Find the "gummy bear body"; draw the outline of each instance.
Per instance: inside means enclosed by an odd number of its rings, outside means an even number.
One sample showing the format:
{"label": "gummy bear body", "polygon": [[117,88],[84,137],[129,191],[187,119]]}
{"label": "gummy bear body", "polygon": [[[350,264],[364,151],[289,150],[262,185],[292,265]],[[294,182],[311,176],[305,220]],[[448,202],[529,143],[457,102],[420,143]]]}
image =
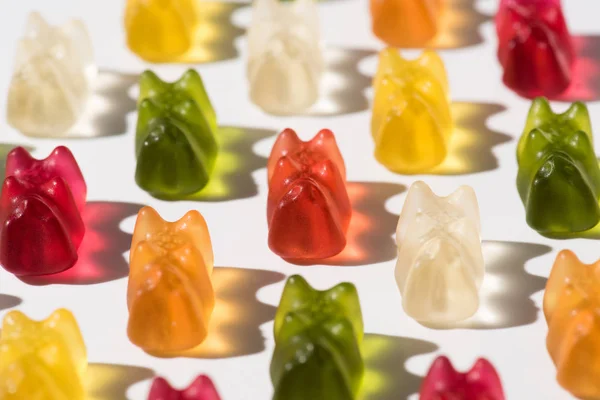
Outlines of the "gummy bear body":
{"label": "gummy bear body", "polygon": [[557,369],[557,379],[560,385],[576,397],[584,399],[600,399],[600,365],[597,361],[600,356],[600,317],[598,313],[600,298],[598,291],[600,284],[600,261],[590,265],[583,264],[572,251],[564,250],[558,254],[547,283],[544,295],[543,309],[548,324],[547,349]]}
{"label": "gummy bear body", "polygon": [[275,114],[291,114],[300,112],[311,106],[318,99],[323,62],[319,39],[318,17],[316,5],[313,0],[280,1],[276,0],[258,0],[253,2],[252,23],[248,31],[249,53],[247,72],[249,83],[251,100],[265,111]]}
{"label": "gummy bear body", "polygon": [[461,321],[473,315],[479,307],[479,291],[484,275],[484,265],[481,245],[478,207],[475,194],[470,187],[463,186],[446,198],[437,197],[425,183],[419,181],[413,184],[410,189],[399,219],[396,237],[398,248],[398,258],[395,272],[396,280],[402,296],[402,304],[407,314],[419,321],[430,323],[449,323]]}
{"label": "gummy bear body", "polygon": [[372,135],[375,142],[375,157],[379,162],[392,171],[400,173],[417,173],[426,171],[443,162],[447,155],[449,142],[453,127],[449,101],[447,76],[443,62],[435,52],[427,51],[415,60],[404,60],[395,49],[387,48],[380,53],[378,70],[373,83],[375,94],[371,126]]}
{"label": "gummy bear body", "polygon": [[205,338],[208,332],[208,323],[214,307],[214,292],[210,278],[213,268],[213,253],[207,226],[202,216],[196,211],[190,211],[177,222],[165,222],[151,207],[145,207],[139,212],[132,240],[130,256],[130,270],[127,296],[129,313],[128,334],[131,341],[148,352],[174,352],[190,349],[200,344]]}
{"label": "gummy bear body", "polygon": [[372,29],[374,34],[390,46],[399,47],[422,47],[438,33],[440,22],[440,16],[443,10],[442,0],[370,0],[370,9],[372,20]]}
{"label": "gummy bear body", "polygon": [[461,373],[456,371],[447,357],[441,356],[435,360],[422,383],[420,391],[420,400],[505,400],[504,394],[501,381],[495,369],[491,363],[485,359],[478,359],[471,369],[465,373]]}
{"label": "gummy bear body", "polygon": [[127,36],[127,44],[130,50],[143,59],[152,62],[162,62],[177,61],[179,57],[185,55],[192,47],[198,21],[197,11],[194,1],[190,0],[128,0],[125,13],[125,28]]}
{"label": "gummy bear body", "polygon": [[342,283],[324,291],[314,290],[300,275],[293,275],[286,283],[275,318],[274,335],[276,344],[270,370],[275,390],[274,399],[354,399],[361,387],[364,365],[360,352],[360,346],[364,334],[362,316],[356,287],[349,283]]}
{"label": "gummy bear body", "polygon": [[303,260],[313,260],[327,258],[340,253],[346,247],[346,235],[352,212],[345,184],[345,167],[331,131],[323,130],[309,142],[301,142],[294,132],[288,129],[281,133],[274,146],[268,163],[269,183],[269,191],[267,209],[267,218],[269,226],[269,247],[277,254],[286,259]]}
{"label": "gummy bear body", "polygon": [[575,54],[573,45],[562,10],[560,0],[502,0],[496,18],[496,26],[499,46],[498,55],[500,62],[504,69],[503,80],[507,86],[525,97],[531,98],[539,96],[553,96],[561,93],[571,84]]}
{"label": "gummy bear body", "polygon": [[73,20],[59,27],[50,26],[38,13],[33,13],[29,16],[24,37],[18,42],[15,66],[9,89],[7,104],[7,118],[9,123],[24,134],[30,136],[57,137],[64,136],[79,119],[83,112],[91,93],[96,70],[93,59],[91,40],[85,27],[81,21]]}
{"label": "gummy bear body", "polygon": [[215,137],[217,126],[215,114],[198,73],[190,69],[175,83],[165,83],[149,70],[143,73],[140,80],[141,91],[138,106],[138,119],[136,131],[136,146],[137,162],[135,178],[140,187],[155,196],[176,199],[198,192],[207,184],[215,164],[218,149]]}
{"label": "gummy bear body", "polygon": [[85,396],[84,378],[87,365],[86,349],[75,319],[69,311],[62,309],[56,311],[44,321],[32,321],[19,311],[10,312],[4,319],[0,339],[0,398],[8,400],[38,399],[43,400],[83,400]]}
{"label": "gummy bear body", "polygon": [[586,106],[581,103],[575,103],[563,114],[553,114],[547,101],[541,97],[533,102],[525,129],[518,144],[517,157],[519,167],[517,179],[517,187],[526,210],[527,223],[537,231],[544,234],[564,234],[582,232],[594,227],[600,220],[600,207],[597,202],[600,197],[600,169],[594,152],[590,120]]}

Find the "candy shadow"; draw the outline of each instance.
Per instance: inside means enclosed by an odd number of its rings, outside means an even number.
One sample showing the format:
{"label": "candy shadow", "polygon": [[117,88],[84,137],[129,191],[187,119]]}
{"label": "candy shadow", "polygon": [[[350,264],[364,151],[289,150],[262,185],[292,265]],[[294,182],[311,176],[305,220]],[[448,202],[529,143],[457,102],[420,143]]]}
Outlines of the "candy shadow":
{"label": "candy shadow", "polygon": [[253,151],[253,147],[260,141],[275,135],[275,131],[262,129],[235,127],[220,127],[216,136],[219,147],[219,151],[213,173],[207,186],[198,193],[190,196],[171,198],[162,197],[163,200],[182,200],[216,202],[255,197],[258,193],[258,187],[252,176],[253,172],[261,168],[266,168],[267,158],[259,155]]}
{"label": "candy shadow", "polygon": [[499,167],[499,163],[492,151],[494,147],[512,140],[511,136],[489,129],[487,125],[488,119],[506,110],[504,106],[498,104],[484,103],[452,102],[452,113],[455,125],[454,131],[450,141],[448,155],[442,164],[432,170],[429,174],[438,175],[457,175],[477,173],[494,170]]}
{"label": "candy shadow", "polygon": [[90,363],[87,368],[86,376],[87,400],[127,400],[127,391],[129,387],[139,382],[152,378],[156,374],[151,369],[133,366],[96,363]]}
{"label": "candy shadow", "polygon": [[186,55],[174,61],[184,63],[209,63],[234,59],[238,57],[238,52],[235,46],[235,40],[245,34],[246,30],[233,24],[232,19],[233,14],[238,10],[247,7],[249,4],[217,1],[203,1],[198,3],[199,7],[199,16],[198,27],[192,50]]}
{"label": "candy shadow", "polygon": [[436,351],[438,346],[430,342],[416,339],[375,334],[365,334],[362,348],[365,364],[365,375],[363,380],[362,395],[365,400],[397,400],[406,399],[411,395],[418,392],[421,384],[422,377],[413,374],[406,369],[406,362],[412,357],[418,356]]}
{"label": "candy shadow", "polygon": [[400,184],[383,182],[348,182],[347,187],[352,206],[353,212],[347,235],[347,245],[341,253],[325,260],[318,261],[319,264],[344,266],[356,266],[380,263],[394,259],[397,252],[397,248],[392,236],[395,232],[398,216],[386,210],[385,205],[387,200],[405,191],[406,187]]}
{"label": "candy shadow", "polygon": [[212,280],[216,295],[216,304],[209,325],[209,332],[205,341],[197,347],[191,350],[176,353],[150,354],[157,357],[185,357],[211,359],[226,358],[244,356],[259,353],[265,350],[264,338],[260,330],[261,325],[274,319],[276,307],[259,301],[256,296],[257,292],[264,287],[282,281],[286,275],[273,271],[227,267],[215,267],[212,276]]}
{"label": "candy shadow", "polygon": [[17,306],[21,304],[22,303],[22,299],[18,297],[10,295],[2,294],[0,294],[0,311],[5,309],[9,309]]}
{"label": "candy shadow", "polygon": [[122,73],[112,70],[100,69],[94,86],[94,90],[89,103],[81,119],[70,131],[66,137],[72,139],[82,139],[98,137],[106,137],[119,135],[127,133],[127,123],[126,118],[128,114],[136,110],[136,101],[128,92],[138,83],[139,75]]}
{"label": "candy shadow", "polygon": [[75,265],[70,269],[58,274],[50,275],[26,277],[19,277],[23,282],[33,285],[63,284],[80,285],[97,284],[122,278],[127,276],[129,272],[128,260],[123,255],[130,249],[132,235],[121,230],[120,223],[127,218],[135,215],[143,205],[130,203],[118,202],[93,201],[87,203],[83,213],[83,217],[86,228],[85,236],[78,252],[79,258]]}
{"label": "candy shadow", "polygon": [[573,37],[573,42],[577,56],[573,69],[573,77],[572,82],[565,92],[559,95],[551,97],[552,100],[569,102],[580,101],[593,101],[600,100],[600,36],[594,35],[577,35]]}
{"label": "candy shadow", "polygon": [[545,289],[547,278],[530,274],[525,269],[527,262],[532,259],[548,253],[552,250],[549,246],[531,243],[496,241],[483,241],[483,249],[486,268],[484,281],[480,291],[481,304],[476,314],[467,320],[459,323],[445,326],[427,326],[437,329],[447,329],[458,328],[483,330],[484,329],[498,329],[522,326],[534,323],[538,319],[539,309],[531,299],[531,295]]}
{"label": "candy shadow", "polygon": [[325,72],[321,82],[321,90],[318,102],[307,111],[308,115],[316,117],[328,117],[359,112],[369,109],[369,101],[365,93],[372,83],[372,78],[360,72],[359,67],[360,63],[368,57],[376,55],[376,51],[341,48],[328,48],[324,51],[325,65]]}

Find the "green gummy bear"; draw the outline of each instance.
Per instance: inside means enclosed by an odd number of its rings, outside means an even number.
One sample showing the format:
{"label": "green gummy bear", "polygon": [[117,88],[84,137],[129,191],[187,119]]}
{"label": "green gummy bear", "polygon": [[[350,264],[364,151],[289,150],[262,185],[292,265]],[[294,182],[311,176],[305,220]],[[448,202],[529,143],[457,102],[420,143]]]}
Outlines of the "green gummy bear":
{"label": "green gummy bear", "polygon": [[314,290],[301,276],[295,275],[288,279],[276,314],[274,332],[276,345],[271,365],[271,376],[275,389],[274,400],[313,399],[343,400],[356,398],[360,388],[364,371],[364,365],[360,351],[360,345],[364,334],[362,316],[356,288],[351,283],[343,283],[324,291]]}
{"label": "green gummy bear", "polygon": [[581,102],[574,103],[565,113],[555,114],[545,98],[536,98],[531,106],[525,130],[519,141],[517,151],[518,168],[517,185],[520,196],[525,206],[527,223],[541,234],[558,235],[583,232],[592,228],[600,222],[600,209],[598,202],[600,195],[600,169],[594,152],[591,125],[587,107]]}
{"label": "green gummy bear", "polygon": [[156,197],[177,199],[196,193],[206,186],[215,164],[218,148],[215,136],[217,128],[216,116],[205,89],[200,75],[194,70],[189,70],[177,81],[172,83],[164,82],[151,71],[145,71],[140,78],[140,95],[138,101],[138,120],[136,130],[136,148],[137,164],[135,178],[138,185]]}

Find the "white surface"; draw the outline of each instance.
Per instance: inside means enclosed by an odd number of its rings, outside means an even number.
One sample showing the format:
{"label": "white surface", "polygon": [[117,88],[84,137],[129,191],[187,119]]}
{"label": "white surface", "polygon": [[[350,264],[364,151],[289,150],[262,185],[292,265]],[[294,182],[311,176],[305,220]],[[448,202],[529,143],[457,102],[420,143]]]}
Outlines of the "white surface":
{"label": "white surface", "polygon": [[[469,122],[474,149],[480,160],[479,167],[464,175],[415,177],[392,174],[375,161],[369,128],[370,112],[365,108],[370,78],[376,69],[376,52],[383,45],[371,34],[367,0],[334,0],[320,4],[322,31],[329,58],[345,54],[328,75],[328,83],[342,90],[337,102],[324,100],[320,105],[321,112],[340,106],[348,114],[280,118],[264,114],[248,100],[245,73],[245,39],[240,29],[224,24],[219,28],[223,44],[236,47],[238,56],[197,66],[206,83],[221,126],[245,128],[246,141],[236,148],[252,171],[240,170],[233,175],[241,198],[211,202],[162,202],[151,197],[134,184],[134,101],[126,95],[135,93],[136,74],[150,66],[165,79],[176,79],[187,67],[183,65],[148,65],[126,50],[122,25],[124,0],[13,0],[4,2],[0,16],[0,46],[3,56],[0,65],[0,109],[4,109],[16,43],[29,11],[38,10],[55,24],[71,16],[83,18],[90,30],[101,75],[102,96],[95,98],[96,124],[88,126],[107,137],[78,140],[32,140],[17,133],[1,118],[2,143],[32,145],[36,157],[45,157],[58,143],[71,147],[87,180],[93,210],[102,212],[110,202],[133,203],[117,207],[119,212],[102,220],[100,230],[88,227],[88,235],[95,230],[109,245],[94,255],[118,279],[91,285],[64,285],[30,286],[2,271],[0,277],[0,309],[22,300],[17,307],[35,319],[44,317],[57,307],[67,307],[75,313],[86,341],[93,372],[98,372],[101,364],[128,365],[115,373],[97,394],[104,399],[145,399],[152,373],[165,376],[181,387],[201,372],[211,375],[224,399],[268,399],[272,391],[268,370],[273,347],[272,319],[286,276],[299,272],[320,289],[346,280],[358,286],[369,343],[383,351],[367,360],[371,377],[375,368],[387,378],[387,387],[370,399],[401,399],[418,390],[420,380],[437,354],[448,354],[457,367],[467,369],[480,355],[489,358],[499,370],[508,399],[570,399],[555,381],[555,370],[545,350],[546,325],[540,310],[543,286],[557,251],[570,247],[587,263],[598,258],[597,244],[588,240],[555,241],[543,238],[528,227],[516,189],[515,139],[522,129],[529,103],[502,86],[495,52],[496,38],[492,21],[479,18],[473,10],[466,13],[481,20],[480,31],[485,42],[468,47],[441,51],[448,69],[454,101],[494,105],[476,108],[483,113]],[[126,334],[127,312],[125,298],[129,236],[119,231],[131,232],[139,203],[154,206],[165,218],[176,219],[191,207],[200,210],[207,219],[214,243],[216,265],[233,268],[221,273],[219,294],[229,299],[221,318],[229,320],[228,332],[236,351],[229,357],[210,359],[157,359],[146,354],[128,341]],[[426,180],[438,194],[447,194],[463,183],[474,187],[481,207],[484,254],[489,274],[484,283],[485,306],[481,311],[473,329],[431,330],[405,316],[393,275],[395,249],[392,236],[408,185],[418,178]],[[353,193],[367,193],[358,204],[355,220],[369,222],[369,230],[362,239],[373,265],[303,267],[290,265],[271,253],[267,247],[265,162],[277,130],[293,126],[305,140],[325,126],[336,132],[347,166],[349,181],[366,183],[353,186]],[[597,18],[600,6],[596,0],[564,1],[572,33],[589,35],[600,34]],[[235,25],[245,27],[250,19],[250,8],[229,6]],[[480,0],[475,5],[482,12],[492,13],[498,5],[496,1]],[[593,124],[600,126],[600,104],[590,103]],[[474,33],[478,25],[469,24],[462,31]],[[468,9],[472,0],[454,0]]]}

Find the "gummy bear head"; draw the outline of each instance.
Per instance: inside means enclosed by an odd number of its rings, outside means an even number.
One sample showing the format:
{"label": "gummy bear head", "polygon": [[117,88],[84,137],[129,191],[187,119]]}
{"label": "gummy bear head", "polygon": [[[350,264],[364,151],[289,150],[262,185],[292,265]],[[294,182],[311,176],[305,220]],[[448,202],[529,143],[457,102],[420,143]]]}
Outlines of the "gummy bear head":
{"label": "gummy bear head", "polygon": [[174,389],[164,378],[160,377],[155,378],[153,382],[148,396],[148,400],[219,400],[221,399],[213,383],[209,377],[205,375],[200,375],[186,388],[182,390]]}
{"label": "gummy bear head", "polygon": [[482,399],[491,400],[504,400],[505,398],[501,381],[495,369],[491,363],[485,359],[478,359],[471,369],[465,373],[461,373],[456,371],[447,357],[441,356],[435,360],[421,386],[420,393],[420,400],[427,400],[450,399],[459,398],[462,400],[478,400]]}
{"label": "gummy bear head", "polygon": [[354,285],[350,283],[341,283],[327,290],[322,291],[314,289],[299,274],[289,277],[286,283],[275,318],[274,332],[276,339],[284,328],[282,327],[289,323],[291,319],[296,319],[304,326],[308,326],[321,323],[332,318],[347,318],[354,330],[354,334],[360,344],[363,334],[363,326],[362,315],[357,291]]}
{"label": "gummy bear head", "polygon": [[34,159],[27,150],[22,147],[17,147],[10,151],[6,160],[6,177],[14,176],[26,184],[33,186],[39,186],[48,181],[56,177],[62,178],[68,186],[79,211],[82,212],[86,202],[87,190],[87,186],[77,162],[70,150],[64,146],[57,146],[47,158],[43,159]]}
{"label": "gummy bear head", "polygon": [[276,166],[281,157],[285,156],[296,165],[309,166],[325,160],[330,160],[336,167],[345,182],[346,174],[345,164],[332,131],[328,129],[323,129],[316,134],[311,140],[305,142],[301,140],[293,129],[287,128],[279,134],[273,146],[267,163],[268,179],[270,180],[275,172]]}
{"label": "gummy bear head", "polygon": [[83,399],[84,393],[83,379],[87,365],[86,349],[76,321],[69,311],[60,308],[44,321],[33,321],[18,311],[12,311],[5,316],[0,337],[0,397],[4,398],[8,394],[18,394],[19,398],[45,398],[40,395],[52,393],[61,398],[78,400]]}

